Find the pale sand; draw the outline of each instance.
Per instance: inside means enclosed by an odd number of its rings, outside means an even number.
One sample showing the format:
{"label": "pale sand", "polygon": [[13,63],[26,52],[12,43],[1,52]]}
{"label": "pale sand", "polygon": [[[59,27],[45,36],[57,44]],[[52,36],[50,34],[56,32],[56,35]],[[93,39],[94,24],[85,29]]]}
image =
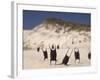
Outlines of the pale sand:
{"label": "pale sand", "polygon": [[[83,66],[83,67],[86,66],[90,66],[90,61],[87,56],[88,56],[87,50],[88,51],[85,47],[84,49],[80,48],[80,59],[81,59],[79,64],[77,64],[75,63],[74,52],[72,52],[72,54],[69,60],[68,65],[70,66],[62,65],[55,65],[53,61],[51,66],[50,63],[50,56],[49,58],[50,53],[48,53],[48,58],[49,56],[48,60],[43,61],[45,60],[43,60],[43,55],[42,51],[38,52],[35,50],[25,50],[24,53],[24,57],[23,55],[24,61],[23,65],[24,63],[24,69],[29,69],[44,68],[54,68],[67,67],[65,68],[70,67]],[[57,51],[57,64],[59,64],[63,61],[62,60],[64,57],[67,51],[67,49],[60,49],[58,50]],[[70,48],[70,52],[69,50],[68,55],[70,54],[71,50]],[[49,49],[48,52],[50,52]]]}
{"label": "pale sand", "polygon": [[[24,47],[27,47],[31,49],[23,50],[23,68],[26,69],[34,69],[38,68],[36,69],[43,68],[52,68],[67,67],[65,68],[70,67],[85,66],[89,66],[91,65],[90,61],[91,62],[88,58],[88,54],[90,50],[91,43],[90,42],[90,38],[84,35],[80,35],[86,33],[87,36],[87,33],[90,37],[90,32],[84,32],[80,34],[78,32],[72,31],[68,33],[62,34],[62,32],[58,34],[59,33],[56,33],[52,30],[47,30],[44,27],[38,28],[36,32],[36,29],[32,30],[24,30]],[[65,55],[67,51],[67,47],[70,47],[70,50],[68,54],[69,55],[72,49],[76,47],[79,48],[80,54],[80,62],[79,64],[75,64],[74,51],[72,54],[70,58],[68,63],[69,65],[70,66],[62,65],[54,65],[54,64],[53,62],[51,66],[50,63],[50,52],[48,46],[53,44],[57,45],[58,43],[61,48],[58,50],[57,51],[57,64],[60,64]],[[43,55],[42,51],[38,52],[36,51],[37,47],[44,47],[48,48],[48,60],[43,61]],[[75,44],[72,44],[72,40],[74,39]],[[80,40],[83,42],[79,43],[79,41]],[[83,39],[86,38],[86,40]]]}

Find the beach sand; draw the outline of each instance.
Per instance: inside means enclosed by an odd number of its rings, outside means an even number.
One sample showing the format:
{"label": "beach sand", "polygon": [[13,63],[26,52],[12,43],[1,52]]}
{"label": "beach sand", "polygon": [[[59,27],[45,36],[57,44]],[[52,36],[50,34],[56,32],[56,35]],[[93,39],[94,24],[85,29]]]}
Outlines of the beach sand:
{"label": "beach sand", "polygon": [[[65,34],[59,33],[59,35],[52,30],[51,31],[49,30],[45,30],[45,28],[41,27],[40,28],[32,30],[24,30],[24,45],[22,46],[27,47],[23,49],[23,69],[37,69],[41,68],[39,69],[48,68],[60,68],[67,67],[65,68],[70,67],[78,67],[91,66],[91,60],[88,59],[88,53],[89,53],[91,49],[90,47],[91,45],[90,38],[86,36],[91,34],[89,33],[91,32],[86,32],[79,34],[81,33],[73,31],[72,31],[68,33],[66,32]],[[50,52],[49,45],[53,45],[52,44],[58,45],[59,43],[60,49],[57,49],[57,64],[60,64],[62,61],[68,49],[67,47],[69,47],[70,48],[68,53],[66,54],[70,55],[72,51],[72,54],[69,60],[68,65],[55,65],[53,61],[51,66],[50,63]],[[71,50],[73,50],[75,47],[79,49],[80,55],[80,63],[75,63],[74,51]],[[41,49],[39,50],[41,51],[37,52],[37,47],[43,47],[47,48],[48,54],[48,59],[46,60],[44,60],[43,55],[43,53]],[[74,44],[72,44],[72,41],[74,41]],[[84,34],[88,34],[86,35],[84,35]],[[82,34],[83,34],[82,36],[81,34]],[[79,42],[80,41],[82,42]]]}

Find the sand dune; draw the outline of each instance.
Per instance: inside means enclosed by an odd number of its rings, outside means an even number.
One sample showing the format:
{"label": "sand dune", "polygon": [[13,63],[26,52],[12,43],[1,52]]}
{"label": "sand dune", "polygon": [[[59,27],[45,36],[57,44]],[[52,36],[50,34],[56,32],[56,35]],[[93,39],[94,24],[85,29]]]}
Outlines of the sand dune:
{"label": "sand dune", "polygon": [[[31,30],[24,30],[24,45],[23,43],[24,47],[24,51],[23,55],[24,54],[23,58],[24,62],[23,65],[25,66],[22,68],[26,69],[43,68],[51,68],[66,67],[83,66],[90,66],[90,60],[88,58],[88,54],[90,50],[91,43],[90,42],[90,32],[86,32],[84,31],[82,32],[72,31],[64,33],[63,34],[63,29],[60,33],[56,33],[54,28],[54,30],[48,30],[44,28],[46,27],[41,27],[40,25],[37,29],[37,26],[35,29]],[[80,62],[79,64],[75,64],[74,51],[73,51],[68,64],[69,64],[69,66],[63,65],[50,65],[50,55],[49,57],[50,53],[49,46],[53,44],[61,46],[60,47],[59,51],[58,49],[57,52],[57,64],[61,63],[67,51],[67,47],[71,48],[70,49],[70,52],[69,50],[68,55],[70,55],[71,50],[75,48],[75,47],[79,48],[81,61]],[[44,47],[48,49],[48,56],[49,56],[48,60],[44,61],[43,58],[43,54],[41,50],[39,51],[41,52],[37,52],[37,47],[42,47],[40,48]],[[73,44],[71,43],[74,42]]]}

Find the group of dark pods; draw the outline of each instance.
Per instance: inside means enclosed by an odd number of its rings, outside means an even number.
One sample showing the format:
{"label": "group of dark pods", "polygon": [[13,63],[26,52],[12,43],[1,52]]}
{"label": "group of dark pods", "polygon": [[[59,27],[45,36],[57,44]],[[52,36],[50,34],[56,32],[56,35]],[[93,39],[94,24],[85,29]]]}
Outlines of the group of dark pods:
{"label": "group of dark pods", "polygon": [[[74,54],[75,62],[76,64],[77,59],[79,64],[80,62],[80,52],[78,48],[76,48],[72,49],[72,50],[69,56],[66,54],[68,53],[70,48],[68,46],[68,49],[63,59],[62,58],[62,62],[60,64],[68,65],[69,60],[71,56],[73,50],[74,50]],[[60,49],[60,46],[58,44],[57,46],[53,45],[50,47],[49,45],[50,53],[50,65],[53,60],[55,63],[56,66],[57,58],[57,49]],[[37,50],[39,53],[40,49],[41,49],[43,53],[44,59],[44,60],[48,59],[48,53],[47,49],[45,49],[38,47]],[[91,52],[89,52],[87,57],[90,61],[91,59]]]}

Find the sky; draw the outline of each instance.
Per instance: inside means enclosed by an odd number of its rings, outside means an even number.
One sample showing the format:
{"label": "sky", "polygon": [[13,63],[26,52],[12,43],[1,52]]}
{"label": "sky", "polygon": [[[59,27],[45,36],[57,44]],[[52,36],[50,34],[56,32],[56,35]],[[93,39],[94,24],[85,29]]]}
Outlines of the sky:
{"label": "sky", "polygon": [[58,12],[44,11],[39,11],[27,10],[23,10],[23,29],[31,29],[40,24],[47,18],[49,17],[50,19],[50,17],[60,19],[67,21],[70,21],[82,24],[86,24],[90,25],[91,23],[91,14],[89,13],[78,13],[64,12]]}

